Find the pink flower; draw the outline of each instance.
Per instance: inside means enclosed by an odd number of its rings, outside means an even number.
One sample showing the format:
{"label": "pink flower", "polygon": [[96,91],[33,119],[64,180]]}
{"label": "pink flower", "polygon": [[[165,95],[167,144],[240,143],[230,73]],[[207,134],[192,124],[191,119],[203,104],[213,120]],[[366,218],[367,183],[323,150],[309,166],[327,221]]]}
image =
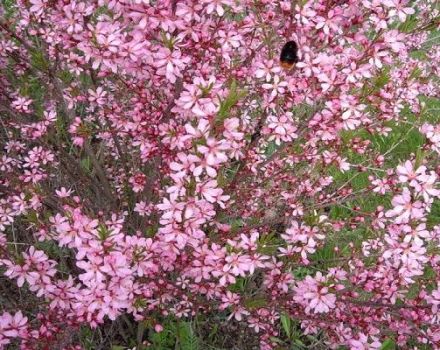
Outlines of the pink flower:
{"label": "pink flower", "polygon": [[232,139],[238,141],[242,140],[244,137],[244,133],[239,131],[238,131],[240,123],[240,120],[237,118],[226,118],[224,122],[224,126],[225,130],[222,134],[228,139]]}
{"label": "pink flower", "polygon": [[71,195],[73,191],[70,189],[68,190],[67,191],[65,187],[61,187],[60,190],[55,190],[55,192],[59,198],[67,198]]}
{"label": "pink flower", "polygon": [[92,103],[90,104],[96,104],[101,106],[105,104],[106,102],[106,98],[107,92],[103,90],[103,88],[102,87],[98,87],[96,90],[96,91],[90,89],[88,90],[89,96],[88,100]]}
{"label": "pink flower", "polygon": [[433,171],[428,174],[422,174],[417,177],[418,182],[414,186],[417,192],[422,194],[423,198],[426,203],[429,203],[430,199],[434,197],[440,198],[440,191],[437,187],[438,187],[438,177]]}
{"label": "pink flower", "polygon": [[373,341],[370,344],[369,340],[369,336],[364,334],[365,333],[359,333],[356,339],[349,339],[348,342],[349,345],[351,350],[376,350],[380,349],[382,344],[378,341],[377,337],[371,337]]}
{"label": "pink flower", "polygon": [[33,103],[32,99],[27,99],[24,97],[18,97],[12,102],[11,106],[17,110],[17,111],[25,113],[30,113],[31,111],[30,105]]}
{"label": "pink flower", "polygon": [[407,183],[413,184],[415,179],[420,175],[425,173],[427,167],[423,166],[419,167],[416,171],[415,169],[414,171],[412,163],[408,160],[402,165],[397,166],[396,171],[396,172],[398,176],[399,182],[404,183],[409,182]]}
{"label": "pink flower", "polygon": [[3,313],[0,317],[0,332],[1,336],[12,338],[19,337],[25,337],[27,334],[27,324],[28,320],[27,317],[24,317],[21,311],[17,311],[13,316],[7,312]]}
{"label": "pink flower", "polygon": [[426,229],[426,224],[422,223],[413,229],[411,226],[405,226],[405,232],[407,233],[404,238],[404,242],[408,243],[412,241],[418,246],[422,246],[424,243],[423,239],[425,239],[430,240],[431,236],[429,231],[427,230]]}
{"label": "pink flower", "polygon": [[344,128],[349,130],[353,130],[361,124],[362,117],[364,116],[364,112],[363,112],[367,105],[362,104],[358,104],[356,100],[351,96],[344,96],[344,98],[341,102],[341,108],[344,110],[342,114],[342,119],[344,124]]}
{"label": "pink flower", "polygon": [[432,305],[432,312],[436,314],[438,313],[440,302],[440,284],[438,284],[436,289],[432,291],[431,295],[428,295],[426,298],[427,302]]}
{"label": "pink flower", "polygon": [[101,270],[101,266],[103,262],[103,259],[99,257],[92,257],[92,261],[88,261],[82,260],[77,262],[75,265],[86,272],[79,274],[79,278],[84,284],[88,285],[92,285],[96,283],[102,283],[106,279],[105,275]]}
{"label": "pink flower", "polygon": [[288,142],[292,141],[292,140],[297,138],[299,136],[295,132],[297,129],[297,127],[293,125],[293,115],[290,111],[279,117],[272,115],[268,117],[268,127],[272,136],[269,137],[269,141],[274,140],[277,145],[281,145],[281,141]]}
{"label": "pink flower", "polygon": [[47,261],[48,259],[47,255],[42,251],[40,250],[36,250],[32,245],[29,249],[28,253],[24,253],[22,254],[27,263],[37,265]]}
{"label": "pink flower", "polygon": [[215,11],[218,15],[219,16],[223,16],[224,14],[224,9],[222,5],[226,5],[228,6],[232,5],[232,1],[230,0],[202,0],[202,4],[207,4],[206,9],[207,14],[210,14]]}
{"label": "pink flower", "polygon": [[417,201],[413,202],[410,190],[405,187],[400,195],[395,196],[392,200],[393,209],[389,210],[385,214],[386,217],[395,217],[395,223],[408,223],[410,219],[418,219],[422,218],[424,214],[424,210],[421,202]]}
{"label": "pink flower", "polygon": [[265,62],[264,63],[260,62],[257,63],[255,72],[255,76],[258,78],[265,78],[266,82],[268,82],[272,79],[272,75],[276,75],[280,73],[282,69],[278,66],[276,66],[274,60],[269,60]]}
{"label": "pink flower", "polygon": [[72,123],[69,127],[69,132],[73,137],[73,144],[77,146],[82,147],[85,141],[85,139],[80,133],[82,122],[81,118],[77,117],[75,117]]}
{"label": "pink flower", "polygon": [[388,31],[384,37],[385,42],[394,52],[399,53],[400,51],[405,52],[406,46],[404,42],[405,40],[405,34],[401,33],[394,29],[389,31]]}
{"label": "pink flower", "polygon": [[145,174],[138,172],[129,179],[130,184],[132,184],[132,188],[135,193],[137,193],[143,191],[146,184],[147,178]]}
{"label": "pink flower", "polygon": [[408,1],[404,0],[384,0],[382,5],[384,5],[392,9],[390,9],[388,14],[390,18],[397,16],[401,22],[405,22],[407,17],[407,15],[411,15],[415,13],[415,9],[414,9],[410,7],[405,7]]}
{"label": "pink flower", "polygon": [[4,231],[6,228],[6,226],[8,226],[14,222],[13,213],[11,209],[6,207],[0,206],[0,231]]}
{"label": "pink flower", "polygon": [[196,128],[194,127],[190,124],[189,123],[185,124],[185,129],[190,136],[191,134],[191,138],[195,138],[195,139],[204,137],[208,137],[210,125],[209,121],[206,119],[201,118],[200,120],[199,118],[198,124]]}
{"label": "pink flower", "polygon": [[210,203],[217,203],[222,207],[224,208],[224,201],[228,200],[230,196],[222,196],[223,190],[219,188],[216,180],[208,180],[207,182],[200,184],[197,185],[197,192]]}
{"label": "pink flower", "polygon": [[350,164],[347,160],[347,158],[342,158],[338,157],[336,160],[338,164],[339,168],[341,172],[349,171],[350,169]]}
{"label": "pink flower", "polygon": [[147,216],[151,214],[153,206],[153,204],[147,204],[146,202],[142,201],[141,201],[135,204],[135,206],[134,211],[138,213],[141,216]]}
{"label": "pink flower", "polygon": [[320,286],[320,283],[324,282],[325,280],[319,271],[314,278],[310,276],[306,276],[305,280],[298,282],[294,288],[294,300],[304,306],[307,313],[311,311],[315,313],[327,313],[332,309],[336,307],[336,296],[328,292],[328,287]]}
{"label": "pink flower", "polygon": [[16,278],[18,287],[22,287],[26,281],[30,286],[32,290],[40,280],[46,280],[48,282],[47,278],[55,274],[55,270],[51,267],[54,265],[54,261],[49,261],[48,258],[43,251],[36,250],[32,245],[27,252],[22,253],[24,262],[19,265],[7,260],[3,263],[8,267],[4,275],[12,279]]}
{"label": "pink flower", "polygon": [[325,34],[329,35],[331,31],[335,33],[340,33],[341,29],[339,25],[339,19],[336,15],[335,11],[331,10],[328,13],[328,17],[326,18],[319,16],[318,16],[313,19],[318,23],[316,25],[316,29],[322,29]]}
{"label": "pink flower", "polygon": [[372,179],[371,184],[376,187],[373,188],[373,192],[375,192],[383,195],[384,194],[391,189],[390,185],[388,184],[386,179],[382,180],[383,179],[376,179],[374,180],[373,181]]}
{"label": "pink flower", "polygon": [[327,92],[328,91],[335,86],[335,83],[337,78],[337,74],[335,70],[332,70],[328,73],[321,73],[317,75],[317,77],[320,82],[323,92]]}
{"label": "pink flower", "polygon": [[240,276],[244,277],[246,276],[246,272],[250,270],[250,261],[249,256],[245,255],[241,255],[233,253],[234,254],[229,255],[225,257],[225,264],[223,268],[223,272],[229,272],[229,271],[236,276]]}
{"label": "pink flower", "polygon": [[167,200],[169,199],[165,198],[164,199],[162,203],[157,205],[157,208],[162,211],[164,211],[164,213],[162,216],[163,219],[173,219],[177,221],[177,222],[181,222],[182,220],[182,213],[185,206],[185,204],[183,203]]}
{"label": "pink flower", "polygon": [[181,51],[177,50],[172,52],[167,48],[161,48],[161,50],[155,54],[156,61],[155,59],[154,65],[158,68],[157,74],[163,75],[172,83],[176,82],[177,77],[182,77],[182,71],[190,61],[190,57],[182,57]]}
{"label": "pink flower", "polygon": [[308,308],[313,310],[314,308],[315,313],[324,313],[329,312],[329,310],[335,307],[335,303],[336,299],[335,295],[328,293],[328,289],[325,287],[315,291],[310,291],[304,294],[304,297],[311,299]]}
{"label": "pink flower", "polygon": [[30,2],[32,5],[30,8],[30,12],[33,12],[36,16],[40,16],[43,12],[47,2],[49,1],[47,0],[30,0]]}
{"label": "pink flower", "polygon": [[281,81],[279,76],[277,74],[274,78],[273,83],[266,83],[262,85],[263,88],[267,90],[272,90],[270,96],[270,101],[274,100],[277,95],[281,94],[281,95],[285,93],[286,89],[285,89],[288,85],[289,84],[285,81]]}
{"label": "pink flower", "polygon": [[198,151],[205,156],[206,161],[208,165],[212,166],[216,166],[229,160],[224,151],[229,149],[229,145],[227,142],[217,141],[212,138],[208,138],[206,142],[206,147],[205,145],[201,145],[197,147]]}

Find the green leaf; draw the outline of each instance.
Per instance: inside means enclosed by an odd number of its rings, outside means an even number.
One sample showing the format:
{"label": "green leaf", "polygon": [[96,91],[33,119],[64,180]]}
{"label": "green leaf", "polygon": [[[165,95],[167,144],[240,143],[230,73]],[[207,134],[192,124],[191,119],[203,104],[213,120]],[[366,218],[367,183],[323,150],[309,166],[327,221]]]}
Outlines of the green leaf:
{"label": "green leaf", "polygon": [[410,15],[412,16],[408,16],[405,22],[399,24],[398,27],[399,31],[403,32],[407,32],[407,33],[415,29],[417,25],[418,21],[417,20],[417,16],[415,15]]}
{"label": "green leaf", "polygon": [[390,80],[389,76],[389,72],[388,69],[383,69],[380,73],[374,80],[374,85],[376,89],[380,89],[386,85],[389,81]]}
{"label": "green leaf", "polygon": [[291,321],[290,317],[286,314],[282,314],[281,317],[281,321],[283,329],[289,339],[291,338]]}
{"label": "green leaf", "polygon": [[124,346],[116,345],[112,345],[111,350],[124,350],[127,348],[122,347]]}
{"label": "green leaf", "polygon": [[164,324],[165,328],[164,331],[158,333],[151,330],[150,331],[149,339],[150,339],[152,343],[150,347],[146,348],[148,349],[153,350],[162,350],[173,349],[175,344],[175,338],[173,333],[171,330],[172,326],[168,324]]}
{"label": "green leaf", "polygon": [[188,322],[180,322],[178,325],[178,336],[180,343],[180,349],[183,350],[197,350],[199,349],[197,336],[195,335],[190,323]]}
{"label": "green leaf", "polygon": [[89,173],[90,173],[92,169],[92,165],[91,161],[89,157],[88,157],[81,159],[80,163],[83,168]]}
{"label": "green leaf", "polygon": [[247,279],[239,277],[236,279],[236,283],[231,285],[229,288],[232,292],[242,292],[245,290],[246,280]]}
{"label": "green leaf", "polygon": [[43,71],[47,71],[49,68],[49,63],[46,58],[43,51],[41,50],[33,50],[31,54],[31,59],[32,65],[36,67],[38,69]]}
{"label": "green leaf", "polygon": [[429,226],[432,227],[437,225],[440,224],[440,200],[435,200],[432,205],[431,210],[431,211],[428,216],[428,220],[427,221]]}
{"label": "green leaf", "polygon": [[254,309],[261,308],[267,305],[267,302],[265,298],[261,297],[254,297],[244,301],[244,304],[246,308],[250,309]]}
{"label": "green leaf", "polygon": [[417,149],[416,151],[415,168],[416,169],[420,166],[421,166],[423,161],[425,157],[425,152],[421,149]]}
{"label": "green leaf", "polygon": [[395,342],[391,339],[388,339],[384,341],[380,349],[381,350],[392,350],[396,348],[396,346]]}
{"label": "green leaf", "polygon": [[105,225],[101,224],[100,224],[97,230],[98,231],[99,237],[102,241],[106,240],[110,234],[110,232]]}
{"label": "green leaf", "polygon": [[272,141],[268,143],[267,146],[265,150],[265,155],[269,158],[278,148],[274,141]]}
{"label": "green leaf", "polygon": [[221,102],[220,108],[218,113],[217,114],[217,118],[216,122],[218,123],[223,122],[223,121],[228,115],[232,107],[242,98],[246,95],[246,91],[243,91],[238,89],[236,80],[234,79],[231,84],[229,88],[229,91],[228,95],[225,100]]}
{"label": "green leaf", "polygon": [[283,341],[280,339],[276,337],[272,336],[271,338],[270,336],[270,340],[276,343],[283,344]]}

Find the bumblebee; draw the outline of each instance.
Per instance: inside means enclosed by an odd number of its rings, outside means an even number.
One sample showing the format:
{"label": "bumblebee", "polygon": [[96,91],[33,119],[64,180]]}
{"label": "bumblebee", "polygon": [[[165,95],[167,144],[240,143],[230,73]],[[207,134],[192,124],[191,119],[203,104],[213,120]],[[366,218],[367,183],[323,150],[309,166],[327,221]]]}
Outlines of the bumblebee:
{"label": "bumblebee", "polygon": [[280,58],[280,65],[285,69],[291,69],[294,65],[294,64],[298,62],[298,47],[295,41],[288,41],[283,47],[281,51]]}

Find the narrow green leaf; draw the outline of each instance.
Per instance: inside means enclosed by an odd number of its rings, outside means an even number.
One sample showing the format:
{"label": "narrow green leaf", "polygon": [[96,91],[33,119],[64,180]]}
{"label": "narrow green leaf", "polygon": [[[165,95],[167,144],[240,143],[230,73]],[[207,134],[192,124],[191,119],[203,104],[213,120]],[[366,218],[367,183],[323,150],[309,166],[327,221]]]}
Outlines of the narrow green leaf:
{"label": "narrow green leaf", "polygon": [[180,349],[183,350],[197,350],[199,349],[197,336],[195,335],[190,323],[186,322],[180,322],[178,325],[178,334],[180,345]]}
{"label": "narrow green leaf", "polygon": [[291,338],[291,320],[289,316],[285,314],[282,314],[281,317],[281,321],[283,329],[289,339]]}
{"label": "narrow green leaf", "polygon": [[254,297],[244,301],[244,304],[246,308],[250,309],[254,309],[263,307],[267,305],[267,301],[264,298],[260,297]]}
{"label": "narrow green leaf", "polygon": [[396,346],[395,342],[391,339],[388,339],[384,341],[380,349],[381,350],[392,350],[396,348]]}

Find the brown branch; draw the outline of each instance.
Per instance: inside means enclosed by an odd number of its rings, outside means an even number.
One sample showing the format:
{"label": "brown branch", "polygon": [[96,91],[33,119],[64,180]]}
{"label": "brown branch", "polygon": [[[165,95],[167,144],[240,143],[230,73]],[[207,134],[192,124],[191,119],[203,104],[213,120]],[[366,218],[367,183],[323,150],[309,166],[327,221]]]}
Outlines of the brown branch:
{"label": "brown branch", "polygon": [[102,184],[102,189],[108,199],[111,201],[112,205],[116,205],[115,199],[116,197],[112,194],[111,187],[104,170],[96,156],[90,146],[88,141],[87,140],[84,144],[84,148],[85,152],[87,155],[91,160],[92,164],[95,169],[100,180]]}

